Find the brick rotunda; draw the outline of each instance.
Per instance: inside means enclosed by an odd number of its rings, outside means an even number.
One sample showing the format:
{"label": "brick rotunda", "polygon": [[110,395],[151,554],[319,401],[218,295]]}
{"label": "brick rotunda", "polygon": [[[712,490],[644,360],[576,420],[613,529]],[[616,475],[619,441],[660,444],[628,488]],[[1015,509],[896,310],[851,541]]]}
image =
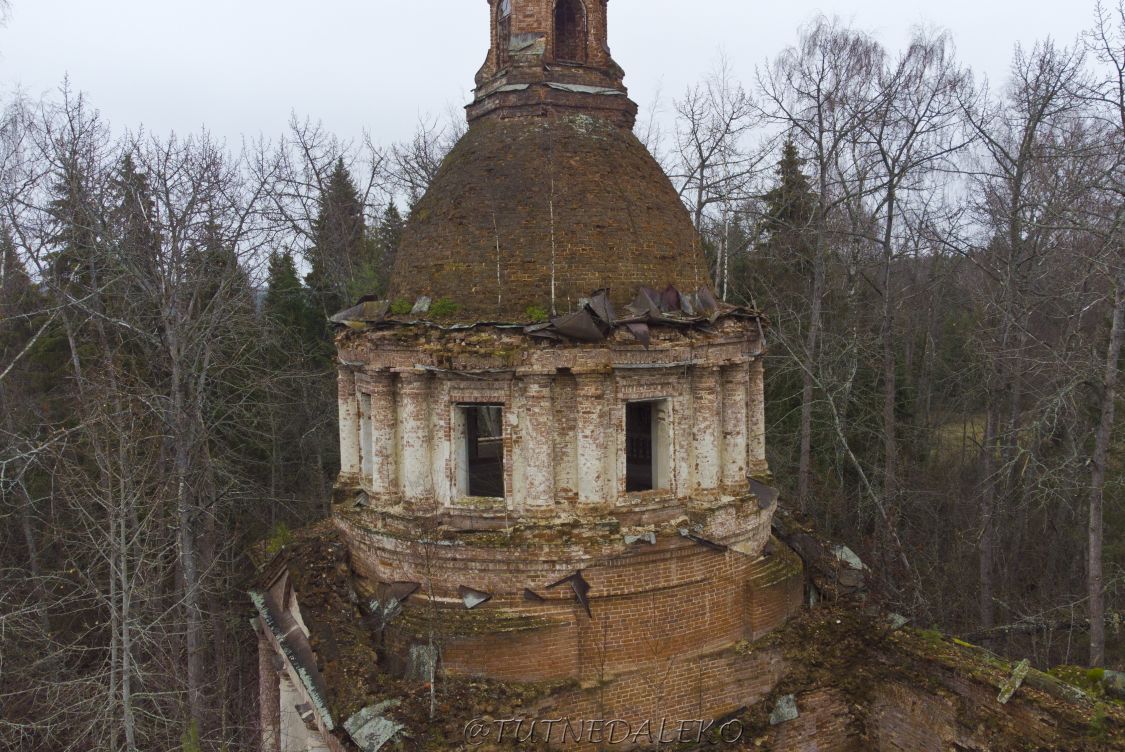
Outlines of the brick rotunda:
{"label": "brick rotunda", "polygon": [[[622,720],[634,729],[675,719],[715,719],[760,702],[778,685],[784,662],[777,652],[747,648],[784,624],[802,604],[806,580],[801,558],[770,534],[778,495],[768,485],[762,369],[766,324],[756,312],[716,302],[696,232],[669,179],[632,132],[636,112],[607,44],[607,0],[490,0],[491,46],[468,110],[469,129],[445,160],[426,195],[413,207],[385,301],[366,300],[337,316],[341,466],[332,520],[307,531],[263,568],[253,597],[260,645],[263,750],[377,749],[393,738],[430,738],[406,716],[421,701],[430,722],[499,705],[524,716]],[[830,696],[818,702],[824,723],[802,733],[847,739],[846,701]]]}
{"label": "brick rotunda", "polygon": [[[387,665],[412,674],[436,659],[445,672],[518,682],[585,681],[613,677],[601,694],[614,714],[639,719],[652,711],[647,679],[673,655],[689,658],[762,635],[782,622],[801,599],[800,566],[761,556],[769,537],[774,495],[751,479],[766,480],[762,381],[763,325],[756,313],[716,303],[692,223],[668,178],[632,132],[636,112],[606,42],[606,3],[498,0],[491,7],[493,45],[479,75],[468,128],[411,214],[390,285],[390,302],[364,304],[337,317],[353,327],[338,338],[342,467],[336,523],[349,549],[351,565],[382,609],[396,612],[386,623]],[[719,665],[703,680],[705,713],[722,713],[732,708]],[[701,703],[694,683],[672,702]],[[441,625],[440,651],[429,649],[432,621]]]}

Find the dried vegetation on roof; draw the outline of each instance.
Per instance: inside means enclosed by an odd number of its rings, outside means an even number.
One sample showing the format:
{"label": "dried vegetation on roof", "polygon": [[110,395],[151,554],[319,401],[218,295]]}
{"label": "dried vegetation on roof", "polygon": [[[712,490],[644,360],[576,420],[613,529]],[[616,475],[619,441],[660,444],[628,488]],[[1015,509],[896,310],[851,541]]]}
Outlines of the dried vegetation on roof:
{"label": "dried vegetation on roof", "polygon": [[[1088,693],[1033,669],[1006,706],[995,698],[1016,667],[982,649],[938,633],[897,626],[881,611],[846,597],[838,603],[806,611],[775,632],[754,643],[742,643],[734,650],[748,657],[765,650],[782,650],[788,669],[769,697],[743,712],[747,729],[743,749],[768,749],[770,709],[784,696],[794,695],[799,705],[813,690],[832,689],[846,700],[852,720],[850,729],[859,744],[873,743],[879,732],[872,711],[885,688],[899,685],[953,704],[958,732],[973,740],[970,749],[1084,751],[1125,750],[1125,704]],[[343,718],[392,698],[400,701],[391,714],[407,729],[395,748],[405,750],[454,749],[462,740],[464,725],[475,717],[531,717],[545,699],[577,689],[571,685],[519,685],[438,675],[436,692],[427,683],[402,681],[382,671],[378,634],[354,587],[345,547],[328,521],[297,532],[281,554],[288,567],[319,666],[326,680],[329,708],[335,717]]]}

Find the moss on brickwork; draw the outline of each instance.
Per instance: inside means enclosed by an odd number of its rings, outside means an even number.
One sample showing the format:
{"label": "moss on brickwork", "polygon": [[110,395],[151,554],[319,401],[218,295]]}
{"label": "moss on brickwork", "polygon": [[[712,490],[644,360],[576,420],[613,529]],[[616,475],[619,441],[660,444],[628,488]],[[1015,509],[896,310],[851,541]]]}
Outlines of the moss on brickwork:
{"label": "moss on brickwork", "polygon": [[[746,730],[738,749],[789,748],[794,739],[815,740],[821,720],[791,727],[769,725],[769,714],[780,697],[793,694],[801,711],[832,719],[833,749],[873,749],[895,736],[900,741],[942,735],[958,739],[963,748],[989,751],[1048,749],[1058,752],[1125,750],[1125,705],[1095,696],[1099,678],[1082,669],[1064,666],[1055,676],[1078,685],[1090,696],[1046,691],[1025,682],[1007,706],[996,703],[997,688],[1011,675],[1012,665],[973,646],[931,631],[893,628],[878,610],[847,603],[806,611],[760,641],[740,643],[691,660],[730,658],[732,670],[753,677],[766,665],[781,666],[778,680],[764,687],[765,695],[740,716]],[[574,682],[527,684],[486,681],[442,674],[432,698],[429,684],[402,680],[385,672],[379,633],[363,612],[344,546],[329,522],[294,532],[282,551],[321,672],[326,681],[329,708],[335,718],[345,719],[362,708],[393,697],[401,702],[392,714],[408,731],[395,748],[413,751],[451,749],[460,745],[465,724],[473,718],[537,717],[544,709],[572,702],[593,703],[616,679],[580,685]],[[556,626],[550,620],[491,607],[470,611],[443,607],[436,616],[422,602],[408,604],[394,622],[396,633],[427,636],[433,629],[441,641],[484,634],[518,633]],[[504,748],[535,749],[526,745]]]}
{"label": "moss on brickwork", "polygon": [[415,300],[424,295],[436,301],[446,298],[461,306],[449,320],[521,321],[530,306],[549,306],[553,296],[559,310],[569,310],[595,290],[608,286],[614,304],[625,305],[642,284],[660,288],[671,283],[686,291],[709,285],[709,272],[690,218],[667,176],[630,129],[595,115],[533,118],[486,118],[474,123],[451,152],[408,222],[391,281],[391,299]]}
{"label": "moss on brickwork", "polygon": [[339,541],[335,528],[328,520],[294,533],[284,550],[293,587],[304,623],[309,628],[309,641],[326,682],[328,707],[334,718],[342,720],[362,708],[370,694],[379,690],[387,678],[380,670],[376,641],[357,606],[352,587],[346,547]]}

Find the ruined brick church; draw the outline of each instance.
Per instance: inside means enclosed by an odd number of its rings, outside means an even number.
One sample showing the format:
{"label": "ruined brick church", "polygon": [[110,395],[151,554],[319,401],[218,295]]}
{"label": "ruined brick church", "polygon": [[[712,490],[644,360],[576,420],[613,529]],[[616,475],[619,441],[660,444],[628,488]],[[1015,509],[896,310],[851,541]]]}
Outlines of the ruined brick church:
{"label": "ruined brick church", "polygon": [[[470,125],[411,214],[386,300],[365,300],[338,315],[340,470],[332,518],[307,530],[261,567],[252,597],[259,647],[262,752],[568,746],[640,748],[696,742],[738,718],[738,738],[719,742],[778,750],[1067,749],[1056,734],[1079,726],[1088,709],[1046,680],[1000,705],[987,679],[1009,680],[1010,668],[938,638],[921,637],[858,603],[865,568],[854,556],[779,513],[766,459],[762,362],[769,325],[758,312],[716,301],[693,223],[668,178],[632,131],[637,111],[607,44],[607,0],[488,0],[492,43],[467,112]],[[506,718],[582,721],[570,740],[522,725],[507,738],[491,723]],[[585,724],[612,722],[628,737],[596,740]]]}

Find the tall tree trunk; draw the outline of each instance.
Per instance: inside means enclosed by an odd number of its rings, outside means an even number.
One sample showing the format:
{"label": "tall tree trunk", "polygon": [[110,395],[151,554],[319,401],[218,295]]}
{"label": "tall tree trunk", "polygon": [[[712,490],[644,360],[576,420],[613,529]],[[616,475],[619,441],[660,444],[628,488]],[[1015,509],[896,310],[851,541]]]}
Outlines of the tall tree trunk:
{"label": "tall tree trunk", "polygon": [[984,438],[981,450],[981,482],[979,518],[980,529],[979,570],[979,622],[982,630],[991,629],[994,625],[994,549],[995,545],[994,524],[996,476],[997,425],[998,419],[994,408],[990,407],[987,414]]}
{"label": "tall tree trunk", "polygon": [[827,224],[827,210],[823,203],[827,190],[827,179],[822,161],[822,168],[820,172],[821,202],[817,212],[817,227],[810,306],[809,326],[805,346],[805,360],[802,378],[802,395],[800,425],[800,440],[798,478],[798,494],[799,506],[802,511],[807,510],[811,486],[811,450],[813,401],[815,396],[814,387],[814,375],[818,360],[819,339],[821,331],[822,300],[826,284]]}
{"label": "tall tree trunk", "polygon": [[888,214],[885,222],[883,242],[883,304],[881,334],[882,359],[883,401],[882,413],[884,448],[884,496],[892,521],[897,518],[896,498],[898,486],[898,455],[896,425],[897,388],[894,344],[894,298],[892,286],[892,246],[895,198],[892,189],[888,197]]}
{"label": "tall tree trunk", "polygon": [[204,670],[203,619],[201,604],[199,555],[196,531],[196,511],[190,486],[191,436],[194,426],[189,414],[186,378],[182,372],[180,351],[174,336],[170,331],[166,332],[172,364],[171,390],[173,402],[169,425],[174,432],[173,436],[180,563],[184,589],[186,669],[189,720],[202,729],[204,720],[203,683]]}
{"label": "tall tree trunk", "polygon": [[811,293],[809,328],[805,348],[805,362],[802,377],[803,381],[800,426],[800,447],[798,477],[798,494],[800,509],[805,512],[809,501],[811,482],[811,456],[812,416],[814,395],[814,371],[816,367],[821,323],[821,308],[826,276],[824,254],[818,242],[817,256],[814,260],[814,276]]}
{"label": "tall tree trunk", "polygon": [[121,558],[119,566],[121,606],[120,626],[121,662],[121,692],[122,714],[127,752],[136,752],[136,726],[132,688],[133,659],[132,642],[132,594],[129,582],[130,574],[128,565],[130,548],[126,526],[126,515],[121,514],[118,521],[118,547]]}
{"label": "tall tree trunk", "polygon": [[1103,507],[1106,470],[1114,420],[1118,375],[1118,365],[1125,333],[1125,268],[1118,273],[1112,326],[1107,353],[1100,421],[1095,440],[1095,446],[1092,462],[1089,511],[1088,576],[1090,630],[1090,666],[1101,667],[1105,662],[1105,636],[1103,556]]}

